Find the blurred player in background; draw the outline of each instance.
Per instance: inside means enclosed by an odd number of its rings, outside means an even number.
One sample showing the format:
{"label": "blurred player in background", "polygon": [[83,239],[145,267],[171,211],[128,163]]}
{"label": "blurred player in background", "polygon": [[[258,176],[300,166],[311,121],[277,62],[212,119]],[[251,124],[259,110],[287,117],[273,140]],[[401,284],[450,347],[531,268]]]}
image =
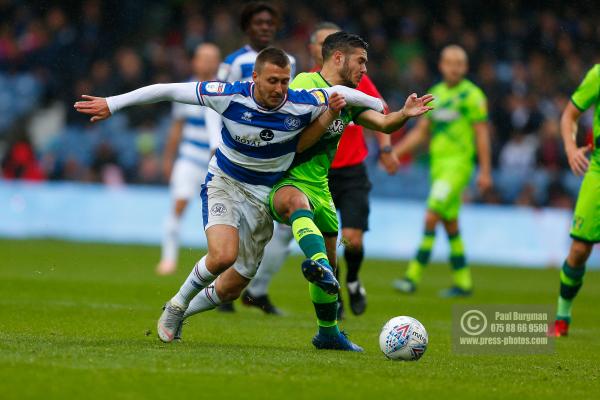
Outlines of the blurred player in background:
{"label": "blurred player in background", "polygon": [[[249,43],[227,56],[219,69],[218,80],[231,82],[238,81],[248,81],[252,79],[252,73],[258,52],[274,43],[277,30],[280,25],[280,16],[278,12],[271,4],[264,2],[250,2],[245,5],[240,14],[240,28],[246,35]],[[247,289],[242,295],[241,299],[245,305],[258,307],[266,313],[276,315],[282,314],[271,302],[266,292],[256,291],[257,296],[253,296]],[[278,232],[277,237],[284,236],[289,242],[293,236],[288,226],[276,224],[274,231]],[[234,312],[234,303],[228,303],[220,306],[217,310],[225,312]],[[295,66],[295,58],[288,54],[291,64],[291,77],[294,78]],[[273,275],[269,273],[270,265],[261,265],[260,270],[266,270],[265,275]],[[262,277],[257,278],[262,281]],[[258,287],[263,286],[259,283]]]}
{"label": "blurred player in background", "polygon": [[[161,275],[172,274],[176,270],[178,254],[180,224],[181,218],[190,200],[199,195],[201,186],[206,176],[209,161],[220,141],[221,120],[218,114],[210,108],[180,103],[173,103],[173,119],[164,153],[163,166],[165,178],[170,179],[170,190],[174,204],[171,214],[167,217],[162,245],[161,259],[156,272]],[[206,81],[215,79],[220,61],[220,50],[213,44],[206,43],[200,45],[196,48],[192,62],[193,81]]]}
{"label": "blurred player in background", "polygon": [[[575,174],[579,176],[585,175],[579,192],[570,234],[573,240],[567,257],[563,264],[560,276],[560,288],[554,332],[554,336],[567,336],[572,313],[572,303],[582,285],[585,272],[585,265],[592,251],[594,244],[600,242],[600,153],[598,149],[600,145],[600,113],[599,109],[600,79],[600,64],[596,64],[587,74],[572,96],[562,115],[561,122],[561,132],[570,167]],[[579,148],[576,141],[577,122],[581,115],[592,106],[594,106],[593,143]],[[585,155],[593,150],[590,163]]]}
{"label": "blurred player in background", "polygon": [[399,158],[414,151],[417,147],[429,140],[431,186],[425,219],[425,232],[415,258],[410,262],[404,278],[394,282],[395,288],[404,293],[413,293],[421,281],[423,271],[430,259],[436,233],[436,226],[441,222],[446,230],[450,246],[450,262],[453,272],[454,285],[441,293],[441,297],[469,296],[472,292],[472,280],[470,270],[465,259],[463,243],[459,231],[458,220],[462,194],[471,179],[476,153],[479,162],[478,187],[482,192],[487,190],[492,186],[490,144],[487,120],[488,116],[486,98],[481,89],[465,78],[468,68],[467,54],[462,47],[451,45],[442,49],[439,66],[444,81],[429,89],[435,98],[435,111],[420,119],[415,127],[394,148],[394,155]]}
{"label": "blurred player in background", "polygon": [[[351,122],[344,130],[334,159],[329,172],[329,186],[333,200],[341,216],[343,242],[345,246],[344,252],[347,268],[346,280],[351,310],[356,315],[362,314],[366,307],[366,293],[357,276],[364,256],[363,235],[368,228],[369,203],[368,196],[371,187],[364,162],[368,152],[362,127]],[[265,249],[265,254],[259,271],[242,298],[268,299],[268,287],[274,275],[281,267],[289,254],[289,245],[293,238],[288,225],[278,224],[274,232],[273,238]],[[329,35],[341,30],[337,25],[330,22],[324,22],[317,25],[310,37],[309,50],[315,66],[310,72],[319,72],[323,66],[322,47],[324,41]],[[389,173],[394,173],[399,165],[391,154],[390,136],[379,132],[375,134],[380,146],[380,161]],[[356,89],[372,96],[383,99],[366,73],[361,79]],[[338,319],[341,319],[343,312],[343,304],[339,296]]]}
{"label": "blurred player in background", "polygon": [[[313,283],[315,278],[335,271],[338,230],[338,220],[336,210],[329,187],[328,174],[345,127],[352,122],[373,130],[391,133],[403,126],[408,119],[425,113],[431,109],[428,105],[432,98],[429,94],[419,98],[413,93],[407,99],[402,110],[385,114],[363,107],[349,106],[344,108],[338,118],[328,126],[325,133],[316,144],[301,154],[296,154],[294,161],[282,180],[274,185],[269,200],[272,215],[276,220],[290,225],[297,242],[307,259],[301,264],[303,272],[309,283],[309,292],[317,315],[318,333],[313,339],[313,345],[319,349],[340,349],[338,319],[338,293],[325,290],[323,286]],[[320,72],[301,73],[290,84],[291,89],[328,88],[335,86],[356,87],[366,72],[368,44],[359,36],[341,31],[326,36],[322,46],[323,66]],[[351,348],[340,348],[346,350],[361,351],[360,347],[353,344]]]}

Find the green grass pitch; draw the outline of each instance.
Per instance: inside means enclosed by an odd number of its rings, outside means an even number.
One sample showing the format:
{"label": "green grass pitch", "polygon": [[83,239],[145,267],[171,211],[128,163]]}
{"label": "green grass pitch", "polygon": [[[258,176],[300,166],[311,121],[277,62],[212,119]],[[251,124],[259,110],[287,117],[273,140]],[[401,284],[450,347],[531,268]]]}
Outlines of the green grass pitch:
{"label": "green grass pitch", "polygon": [[[235,316],[211,312],[193,317],[185,329],[183,343],[162,344],[157,340],[155,324],[162,305],[176,290],[201,252],[182,248],[180,272],[174,277],[158,277],[152,272],[160,251],[153,247],[69,243],[56,241],[0,241],[0,399],[143,399],[160,398],[183,399],[290,399],[301,398],[320,399],[417,398],[474,399],[493,398],[534,399],[567,397],[584,399],[600,392],[600,273],[589,272],[575,306],[571,336],[557,341],[555,355],[457,355],[451,352],[451,301],[438,299],[436,293],[450,282],[447,266],[431,265],[420,291],[411,297],[395,294],[389,282],[400,274],[402,263],[367,259],[361,275],[369,293],[368,313],[360,317],[349,316],[342,324],[356,342],[365,347],[365,354],[313,350],[310,340],[316,329],[306,284],[299,270],[299,258],[291,258],[271,287],[273,301],[287,312],[287,317],[271,317],[238,304]],[[475,295],[464,303],[554,304],[557,295],[558,271],[474,267]],[[431,345],[419,362],[388,362],[378,349],[378,330],[390,317],[407,314],[420,320],[428,330]]]}

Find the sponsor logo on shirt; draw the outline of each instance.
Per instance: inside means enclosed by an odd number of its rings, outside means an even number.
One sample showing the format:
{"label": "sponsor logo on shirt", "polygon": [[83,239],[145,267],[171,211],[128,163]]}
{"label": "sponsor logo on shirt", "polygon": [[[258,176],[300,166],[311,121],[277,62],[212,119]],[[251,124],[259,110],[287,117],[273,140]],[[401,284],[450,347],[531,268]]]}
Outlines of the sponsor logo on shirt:
{"label": "sponsor logo on shirt", "polygon": [[265,141],[269,141],[273,140],[274,136],[274,132],[268,129],[264,129],[259,134],[261,139]]}
{"label": "sponsor logo on shirt", "polygon": [[450,122],[460,118],[460,115],[458,111],[450,109],[439,109],[434,111],[432,114],[432,118],[434,121],[443,122]]}

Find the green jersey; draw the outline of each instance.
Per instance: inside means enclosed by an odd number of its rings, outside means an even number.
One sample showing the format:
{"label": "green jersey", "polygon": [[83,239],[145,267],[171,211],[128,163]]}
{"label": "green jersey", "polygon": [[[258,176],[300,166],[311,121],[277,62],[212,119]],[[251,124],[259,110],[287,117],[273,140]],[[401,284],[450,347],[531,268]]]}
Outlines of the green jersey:
{"label": "green jersey", "polygon": [[443,82],[432,87],[429,91],[435,99],[432,105],[436,108],[425,115],[431,122],[430,130],[432,137],[430,145],[430,151],[432,167],[438,164],[456,163],[472,165],[474,161],[476,152],[474,123],[486,121],[488,117],[486,98],[482,90],[470,81],[465,79],[453,87],[449,87]]}
{"label": "green jersey", "polygon": [[[346,126],[357,118],[366,108],[347,106],[342,111],[339,117],[328,127],[327,131],[317,143],[309,149],[302,153],[297,154],[291,167],[286,176],[299,181],[314,183],[328,187],[328,173],[338,147],[339,142]],[[290,89],[299,89],[326,88],[332,86],[317,72],[312,73],[302,73],[296,76],[290,85]]]}
{"label": "green jersey", "polygon": [[594,143],[594,150],[591,155],[590,171],[600,172],[600,105],[598,101],[600,92],[600,64],[597,64],[590,69],[581,83],[572,95],[571,100],[575,107],[582,112],[586,111],[590,107],[594,105],[593,131]]}

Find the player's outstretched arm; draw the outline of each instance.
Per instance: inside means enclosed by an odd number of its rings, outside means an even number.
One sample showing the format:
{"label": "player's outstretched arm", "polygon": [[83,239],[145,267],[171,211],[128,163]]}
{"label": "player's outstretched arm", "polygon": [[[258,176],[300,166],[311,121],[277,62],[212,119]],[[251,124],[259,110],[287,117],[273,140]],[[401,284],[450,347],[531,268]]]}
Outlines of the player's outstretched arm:
{"label": "player's outstretched arm", "polygon": [[318,142],[318,141],[327,130],[330,124],[339,116],[341,109],[347,105],[345,98],[336,92],[329,94],[328,109],[324,112],[302,131],[297,146],[296,150],[299,154],[311,147]]}
{"label": "player's outstretched arm", "polygon": [[419,97],[414,93],[407,98],[404,106],[401,110],[387,114],[382,114],[369,110],[362,112],[358,117],[356,122],[367,128],[390,134],[403,126],[409,118],[419,116],[433,109],[429,104],[433,100],[433,96],[429,94]]}
{"label": "player's outstretched arm", "polygon": [[493,183],[491,172],[491,154],[489,128],[487,122],[478,122],[473,125],[476,137],[477,152],[479,167],[479,172],[477,178],[477,186],[482,193],[488,190],[492,187]]}
{"label": "player's outstretched arm", "polygon": [[414,152],[418,147],[426,142],[429,136],[430,121],[426,118],[421,118],[417,123],[415,127],[408,132],[393,148],[393,155],[398,159],[399,159],[406,155]]}
{"label": "player's outstretched arm", "polygon": [[563,140],[565,149],[570,167],[574,174],[580,176],[585,174],[589,166],[589,161],[587,158],[587,153],[591,151],[591,146],[589,145],[578,148],[576,142],[577,122],[582,113],[569,101],[561,117],[561,133]]}
{"label": "player's outstretched arm", "polygon": [[157,84],[148,86],[120,95],[105,98],[86,95],[82,96],[83,101],[79,101],[75,103],[74,107],[78,112],[92,116],[90,122],[97,122],[108,118],[117,111],[123,108],[136,105],[148,104],[163,101],[172,101],[195,105],[199,104],[197,93],[197,82],[188,82],[184,83]]}
{"label": "player's outstretched arm", "polygon": [[383,113],[385,109],[385,104],[381,99],[366,94],[355,89],[340,85],[335,85],[328,88],[320,89],[325,91],[330,96],[334,93],[338,93],[344,97],[347,105],[359,107],[365,107],[376,111],[380,113]]}

